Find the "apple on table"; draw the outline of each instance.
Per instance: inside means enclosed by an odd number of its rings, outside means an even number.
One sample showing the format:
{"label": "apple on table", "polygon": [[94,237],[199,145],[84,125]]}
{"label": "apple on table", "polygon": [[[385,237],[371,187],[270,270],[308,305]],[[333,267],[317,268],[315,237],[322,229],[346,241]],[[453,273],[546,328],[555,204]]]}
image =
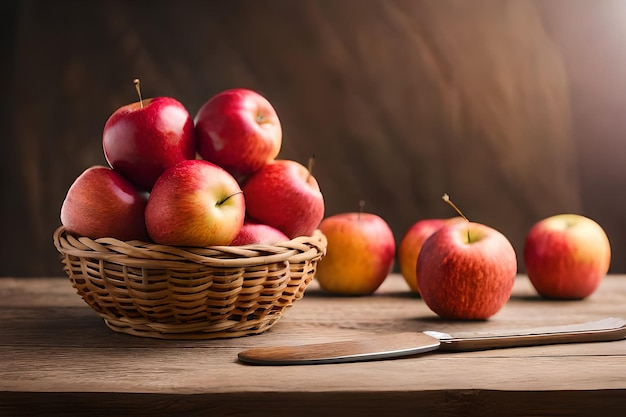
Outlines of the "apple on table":
{"label": "apple on table", "polygon": [[210,99],[200,108],[194,119],[198,145],[198,152],[201,157],[222,167],[238,178],[248,176],[275,159],[279,153],[282,141],[282,128],[277,114],[271,103],[263,96],[252,90],[241,88],[236,88],[221,92]]}
{"label": "apple on table", "polygon": [[611,255],[611,249],[609,240],[603,228],[595,221],[587,217],[577,214],[559,214],[541,220],[534,224],[526,236],[524,251],[524,259],[527,276],[538,293],[543,297],[559,299],[582,299],[589,296],[597,289],[610,267]]}
{"label": "apple on table", "polygon": [[147,194],[139,190],[119,173],[109,167],[101,166],[92,166],[84,171],[74,180],[67,193],[61,208],[60,219],[66,230],[74,235],[87,237],[93,239],[108,237],[124,241],[135,240],[149,240],[145,224],[144,212],[147,202]]}
{"label": "apple on table", "polygon": [[483,224],[471,222],[455,222],[441,228],[429,237],[424,243],[419,254],[416,271],[419,289],[423,300],[430,309],[443,318],[452,319],[485,320],[497,313],[506,303],[511,295],[517,271],[517,262],[515,250],[508,239],[500,232]]}
{"label": "apple on table", "polygon": [[324,215],[324,199],[316,179],[308,168],[296,161],[279,159],[266,164],[246,179],[242,186],[246,201],[246,207],[248,218],[252,221],[268,225],[279,230],[291,239],[300,236],[310,236],[318,227]]}
{"label": "apple on table", "polygon": [[464,222],[465,220],[461,217],[454,217],[452,218],[432,218],[420,220],[414,223],[405,233],[399,244],[398,251],[398,261],[401,274],[409,286],[412,292],[420,294],[417,278],[416,267],[419,253],[425,240],[442,227],[453,222]]}
{"label": "apple on table", "polygon": [[139,87],[139,81],[135,80],[140,101],[120,107],[109,117],[104,126],[102,142],[105,157],[110,166],[143,190],[150,191],[159,176],[168,168],[182,161],[196,158],[196,137],[193,120],[184,106],[172,97],[161,97],[142,99]]}
{"label": "apple on table", "polygon": [[204,160],[185,160],[166,170],[159,178],[152,188],[145,211],[146,225],[149,235],[154,242],[167,245],[203,247],[217,245],[229,245],[238,234],[243,225],[245,217],[245,200],[239,185],[233,176],[221,167]]}
{"label": "apple on table", "polygon": [[442,318],[465,320],[486,320],[498,312],[510,298],[517,272],[517,259],[515,251],[509,240],[499,231],[481,223],[471,222],[451,200],[448,194],[443,194],[443,201],[452,206],[465,222],[452,221],[442,227],[425,240],[418,255],[416,273],[418,286],[423,300],[430,309]]}
{"label": "apple on table", "polygon": [[393,233],[387,222],[381,217],[372,213],[367,213],[362,211],[336,214],[323,219],[319,227],[320,231],[327,237],[327,255],[319,261],[315,277],[323,290],[331,293],[345,295],[368,295],[374,293],[384,281],[391,271],[395,254],[395,241]]}

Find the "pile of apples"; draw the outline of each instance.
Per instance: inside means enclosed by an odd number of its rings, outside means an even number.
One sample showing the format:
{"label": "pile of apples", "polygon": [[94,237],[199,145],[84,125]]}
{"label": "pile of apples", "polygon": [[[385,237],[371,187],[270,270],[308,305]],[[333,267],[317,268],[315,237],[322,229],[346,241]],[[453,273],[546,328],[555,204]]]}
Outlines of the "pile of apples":
{"label": "pile of apples", "polygon": [[[486,225],[469,221],[445,194],[443,199],[458,211],[460,217],[422,219],[407,229],[398,246],[397,256],[401,273],[412,291],[420,295],[427,306],[439,316],[449,319],[485,320],[497,313],[510,298],[517,272],[517,255],[510,241],[499,231]],[[611,250],[608,238],[602,227],[592,219],[578,214],[559,214],[538,221],[527,233],[523,255],[527,275],[538,294],[546,298],[574,300],[586,298],[596,290],[610,266]],[[389,275],[394,259],[395,247],[393,234],[385,220],[374,214],[361,212],[334,215],[324,219],[319,227],[328,240],[327,255],[319,262],[316,277],[322,289],[332,293],[347,295],[366,295],[374,293]]]}
{"label": "pile of apples", "polygon": [[140,100],[117,109],[105,123],[102,140],[103,151],[109,166],[91,166],[77,177],[69,189],[61,209],[61,222],[69,233],[94,239],[106,237],[127,241],[133,240],[150,241],[165,245],[202,247],[220,245],[272,244],[314,233],[324,215],[324,200],[317,181],[308,168],[293,160],[277,159],[282,143],[282,128],[275,109],[267,99],[255,91],[240,88],[223,91],[205,102],[193,119],[182,103],[170,97],[142,99],[138,80],[134,80]]}

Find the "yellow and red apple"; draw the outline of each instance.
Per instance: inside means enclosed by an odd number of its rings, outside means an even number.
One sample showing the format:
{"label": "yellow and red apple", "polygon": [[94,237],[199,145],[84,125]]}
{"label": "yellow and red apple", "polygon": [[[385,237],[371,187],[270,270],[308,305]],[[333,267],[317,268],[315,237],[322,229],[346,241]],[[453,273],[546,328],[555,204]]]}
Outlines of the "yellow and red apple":
{"label": "yellow and red apple", "polygon": [[144,212],[147,201],[147,194],[140,191],[121,175],[109,167],[99,166],[92,166],[79,175],[70,187],[61,208],[60,218],[61,222],[68,232],[93,239],[108,237],[124,240],[148,240],[144,217]]}
{"label": "yellow and red apple", "polygon": [[398,261],[401,274],[413,292],[419,294],[419,287],[417,281],[417,274],[416,270],[419,253],[425,240],[442,227],[452,222],[465,221],[462,217],[454,217],[447,219],[425,219],[415,222],[405,233],[398,247]]}
{"label": "yellow and red apple", "polygon": [[515,251],[508,239],[498,231],[484,224],[469,222],[455,222],[439,229],[424,242],[417,261],[417,279],[422,298],[428,307],[439,316],[450,319],[485,320],[497,313],[506,303],[511,295],[517,270],[517,263]]}
{"label": "yellow and red apple", "polygon": [[319,261],[315,276],[322,289],[330,293],[346,295],[368,295],[374,293],[384,281],[392,268],[395,251],[395,241],[392,231],[386,221],[376,214],[361,212],[352,212],[333,215],[326,218],[321,222],[319,229],[327,238],[327,255]]}
{"label": "yellow and red apple", "polygon": [[186,246],[196,246],[229,245],[238,234],[244,222],[245,214],[245,200],[239,185],[233,176],[222,168],[205,160],[186,160],[165,171],[154,185],[145,210],[146,224],[149,235],[154,242],[167,245]]}
{"label": "yellow and red apple", "polygon": [[592,294],[597,288],[609,269],[611,258],[611,250],[609,240],[603,228],[595,221],[587,217],[576,214],[560,214],[543,219],[536,223],[529,231],[526,237],[524,252],[524,257],[526,272],[532,284],[539,294],[547,298],[568,299],[582,299]]}

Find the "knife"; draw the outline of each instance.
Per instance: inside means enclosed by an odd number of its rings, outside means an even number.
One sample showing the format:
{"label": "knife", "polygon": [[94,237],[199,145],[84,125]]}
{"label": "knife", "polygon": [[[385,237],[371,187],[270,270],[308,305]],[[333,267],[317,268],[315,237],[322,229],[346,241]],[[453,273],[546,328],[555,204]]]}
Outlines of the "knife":
{"label": "knife", "polygon": [[238,358],[241,362],[257,365],[302,365],[356,362],[387,359],[414,355],[438,350],[445,351],[469,351],[554,344],[613,341],[626,339],[626,320],[619,318],[608,318],[599,321],[559,326],[554,326],[512,331],[486,332],[466,332],[451,334],[433,331],[411,332],[373,336],[366,339],[310,344],[290,346],[273,346],[253,348],[239,352]]}

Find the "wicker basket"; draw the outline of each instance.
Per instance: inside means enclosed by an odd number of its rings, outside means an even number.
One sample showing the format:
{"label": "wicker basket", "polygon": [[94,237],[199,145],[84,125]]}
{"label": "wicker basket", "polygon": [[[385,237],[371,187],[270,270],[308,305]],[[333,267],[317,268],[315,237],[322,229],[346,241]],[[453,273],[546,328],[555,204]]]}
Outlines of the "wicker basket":
{"label": "wicker basket", "polygon": [[326,253],[326,239],[319,230],[309,237],[300,237],[275,245],[219,246],[204,248],[183,248],[138,241],[125,242],[110,238],[93,239],[72,236],[61,226],[54,232],[54,244],[61,255],[64,268],[74,287],[85,302],[105,320],[106,325],[114,331],[133,335],[165,339],[206,339],[229,338],[263,333],[276,323],[286,309],[303,296],[306,288],[313,279],[317,263]]}

